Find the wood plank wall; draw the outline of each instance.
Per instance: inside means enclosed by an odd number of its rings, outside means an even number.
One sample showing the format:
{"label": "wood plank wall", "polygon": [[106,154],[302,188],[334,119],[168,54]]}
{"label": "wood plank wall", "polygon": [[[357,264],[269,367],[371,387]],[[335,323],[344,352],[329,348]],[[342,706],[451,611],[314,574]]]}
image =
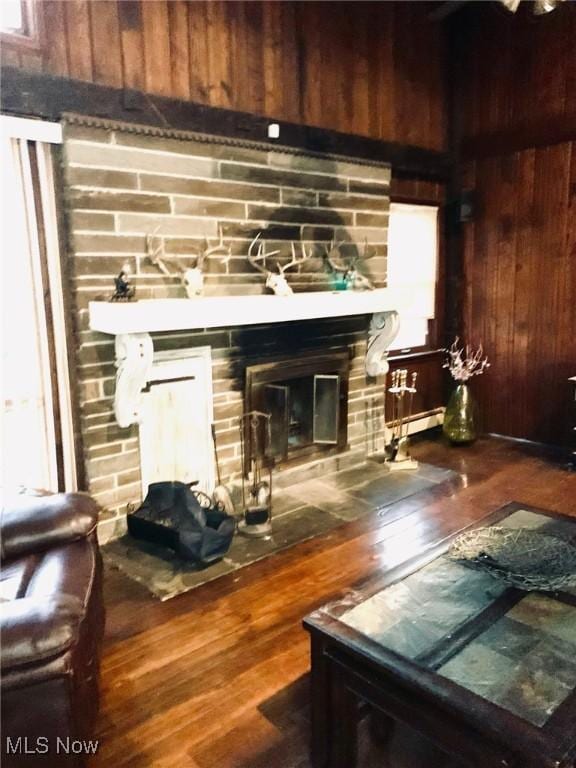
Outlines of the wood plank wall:
{"label": "wood plank wall", "polygon": [[44,0],[37,4],[41,37],[38,49],[2,42],[2,63],[117,87],[131,88],[306,124],[439,150],[445,148],[444,32],[441,25],[429,22],[426,3],[390,2],[244,2],[165,0]]}
{"label": "wood plank wall", "polygon": [[458,102],[454,120],[463,142],[463,148],[468,157],[492,155],[557,142],[576,128],[576,8],[573,3],[567,3],[549,14],[535,16],[530,3],[523,3],[516,14],[512,14],[499,4],[491,2],[474,2],[455,17],[459,52],[458,61],[452,60],[452,69],[458,76]]}
{"label": "wood plank wall", "polygon": [[483,342],[493,365],[487,374],[475,381],[487,430],[557,445],[567,437],[566,419],[570,396],[567,378],[576,373],[576,8],[567,4],[548,16],[535,17],[527,10],[514,18],[494,5],[475,4],[458,18],[461,81],[456,106],[462,117],[462,146],[468,155],[461,167],[463,187],[476,190],[476,206],[473,221],[463,225],[464,269],[464,335],[469,342]]}

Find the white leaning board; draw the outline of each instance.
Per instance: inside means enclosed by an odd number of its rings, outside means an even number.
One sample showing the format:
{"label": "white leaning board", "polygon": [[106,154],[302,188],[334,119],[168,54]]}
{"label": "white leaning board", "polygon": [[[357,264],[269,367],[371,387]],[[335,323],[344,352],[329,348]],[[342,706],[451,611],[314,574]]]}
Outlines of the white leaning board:
{"label": "white leaning board", "polygon": [[151,374],[149,390],[142,393],[139,434],[142,486],[143,499],[150,483],[169,480],[188,482],[198,481],[196,488],[211,495],[215,481],[214,455],[211,431],[213,416],[211,362],[209,350],[204,348],[183,352],[161,352],[156,354]]}

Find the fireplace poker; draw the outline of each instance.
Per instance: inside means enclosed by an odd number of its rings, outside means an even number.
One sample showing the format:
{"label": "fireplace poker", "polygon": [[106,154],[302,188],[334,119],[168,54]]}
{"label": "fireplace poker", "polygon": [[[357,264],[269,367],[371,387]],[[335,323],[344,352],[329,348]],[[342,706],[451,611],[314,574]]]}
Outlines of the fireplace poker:
{"label": "fireplace poker", "polygon": [[410,423],[412,415],[414,394],[415,394],[416,390],[415,386],[418,372],[414,371],[411,377],[411,381],[409,391],[409,395],[408,413],[406,431],[406,436],[408,436],[409,423]]}
{"label": "fireplace poker", "polygon": [[217,484],[212,493],[212,500],[215,506],[229,515],[235,515],[235,510],[231,494],[227,486],[222,483],[221,478],[221,474],[217,444],[217,440],[215,424],[211,424],[211,429],[213,441],[214,453],[217,475]]}
{"label": "fireplace poker", "polygon": [[404,422],[404,403],[406,390],[407,374],[407,369],[402,369],[400,372],[399,391],[398,393],[399,403],[399,442],[401,442],[403,438]]}
{"label": "fireplace poker", "polygon": [[392,425],[392,441],[393,445],[397,444],[401,437],[401,420],[400,397],[401,370],[395,370],[392,375],[392,385],[389,391],[392,395],[392,414],[393,418]]}

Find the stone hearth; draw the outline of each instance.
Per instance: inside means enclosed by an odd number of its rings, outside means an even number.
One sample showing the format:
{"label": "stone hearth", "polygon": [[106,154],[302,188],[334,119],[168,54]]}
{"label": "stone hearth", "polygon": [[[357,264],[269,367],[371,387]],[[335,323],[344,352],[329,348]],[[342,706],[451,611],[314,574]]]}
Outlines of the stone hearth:
{"label": "stone hearth", "polygon": [[342,471],[325,474],[321,478],[305,479],[302,474],[299,481],[278,490],[274,497],[273,534],[265,539],[251,539],[236,535],[229,553],[223,560],[203,570],[198,570],[188,562],[182,561],[169,550],[133,539],[126,535],[103,546],[104,560],[109,567],[118,568],[131,578],[140,583],[161,600],[165,600],[235,571],[300,542],[329,533],[345,523],[370,515],[384,517],[391,512],[394,504],[419,492],[447,483],[459,483],[459,475],[452,471],[422,463],[415,472],[390,474],[383,471],[382,466],[372,461]]}

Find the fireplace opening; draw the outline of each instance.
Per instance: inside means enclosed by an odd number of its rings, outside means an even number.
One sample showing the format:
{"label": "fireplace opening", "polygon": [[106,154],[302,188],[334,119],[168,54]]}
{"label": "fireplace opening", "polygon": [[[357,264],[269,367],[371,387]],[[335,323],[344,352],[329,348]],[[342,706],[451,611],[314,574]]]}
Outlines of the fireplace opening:
{"label": "fireplace opening", "polygon": [[[316,456],[339,452],[345,449],[347,444],[348,386],[350,360],[349,351],[277,359],[261,364],[246,367],[245,407],[247,411],[258,410],[271,415],[271,452],[275,465],[312,459]],[[247,445],[251,442],[247,435]]]}

